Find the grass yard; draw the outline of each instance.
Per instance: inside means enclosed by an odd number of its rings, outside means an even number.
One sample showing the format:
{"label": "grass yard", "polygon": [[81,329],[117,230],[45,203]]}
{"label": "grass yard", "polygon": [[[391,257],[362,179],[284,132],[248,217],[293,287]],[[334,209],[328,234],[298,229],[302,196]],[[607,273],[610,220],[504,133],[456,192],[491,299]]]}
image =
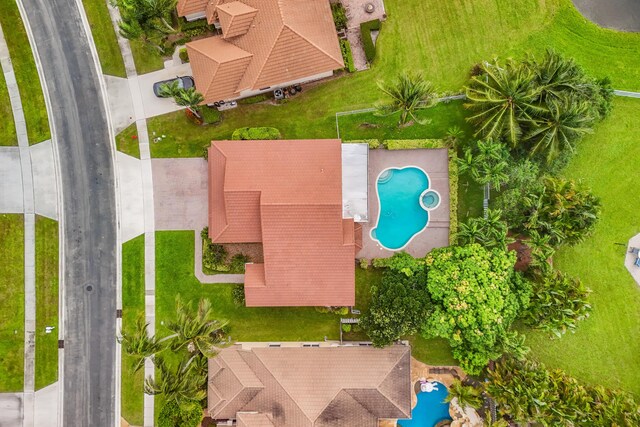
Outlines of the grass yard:
{"label": "grass yard", "polygon": [[98,54],[103,74],[119,77],[126,77],[126,73],[123,59],[120,50],[114,28],[111,21],[106,0],[82,0],[83,4],[91,30]]}
{"label": "grass yard", "polygon": [[116,144],[117,150],[136,158],[140,158],[139,140],[137,138],[137,128],[136,123],[133,123],[119,133],[116,137]]}
{"label": "grass yard", "polygon": [[34,144],[51,138],[46,107],[35,62],[26,32],[17,5],[15,1],[1,1],[0,6],[0,21],[9,50],[20,94],[25,117],[29,143]]}
{"label": "grass yard", "polygon": [[[122,324],[125,329],[133,326],[139,316],[144,316],[145,301],[144,280],[145,267],[144,246],[144,234],[122,244],[122,267],[123,311]],[[143,395],[144,369],[134,373],[128,356],[123,353],[122,358],[122,389],[121,393],[122,399],[122,417],[134,425],[143,425]]]}
{"label": "grass yard", "polygon": [[557,268],[582,279],[593,291],[591,298],[593,309],[591,317],[580,323],[577,332],[551,341],[545,334],[526,332],[533,356],[550,366],[563,369],[575,377],[588,382],[626,390],[640,397],[640,289],[624,266],[625,248],[615,243],[627,243],[629,238],[640,232],[640,199],[633,191],[638,173],[637,143],[640,138],[640,130],[637,125],[640,100],[617,98],[612,116],[599,124],[594,135],[587,136],[578,148],[579,152],[569,165],[564,175],[572,178],[580,179],[600,197],[603,205],[601,219],[593,236],[577,246],[560,250],[554,258]]}
{"label": "grass yard", "polygon": [[[36,391],[56,381],[58,376],[58,312],[59,300],[58,296],[59,282],[59,245],[58,222],[42,216],[36,216],[35,230],[36,246],[35,258],[36,264],[36,348],[35,379]],[[45,326],[54,326],[55,328],[52,333],[45,333]]]}
{"label": "grass yard", "polygon": [[15,392],[23,390],[24,342],[24,222],[23,215],[13,214],[0,214],[0,272],[0,301],[2,301],[2,308],[0,312],[0,392]]}
{"label": "grass yard", "polygon": [[162,69],[164,68],[164,60],[156,50],[148,45],[136,40],[137,41],[130,41],[130,45],[137,73],[139,74],[143,74]]}
{"label": "grass yard", "polygon": [[14,121],[9,95],[3,73],[0,77],[0,116],[4,118],[4,119],[0,121],[0,146],[13,146],[17,145],[17,139]]}

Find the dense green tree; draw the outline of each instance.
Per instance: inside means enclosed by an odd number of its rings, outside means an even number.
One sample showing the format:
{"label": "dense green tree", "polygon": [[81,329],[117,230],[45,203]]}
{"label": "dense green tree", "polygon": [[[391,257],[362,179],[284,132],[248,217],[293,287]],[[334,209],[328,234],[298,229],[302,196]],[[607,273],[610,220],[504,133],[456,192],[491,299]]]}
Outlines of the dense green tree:
{"label": "dense green tree", "polygon": [[466,222],[461,224],[457,234],[458,244],[463,245],[474,243],[478,243],[487,248],[500,248],[505,250],[508,244],[512,242],[508,235],[508,228],[506,222],[502,220],[502,212],[498,209],[489,209],[484,217],[469,218]]}
{"label": "dense green tree", "polygon": [[511,161],[511,157],[507,148],[504,144],[496,140],[488,139],[473,143],[465,149],[463,155],[458,159],[459,171],[460,174],[469,174],[473,180],[480,184],[490,184],[494,189],[498,189],[508,180],[508,171]]}
{"label": "dense green tree", "polygon": [[424,271],[408,276],[401,272],[390,269],[384,272],[380,286],[371,288],[372,301],[368,310],[361,319],[361,325],[375,346],[385,346],[404,336],[416,333],[427,315],[430,305],[428,296],[424,289],[425,276]]}
{"label": "dense green tree", "polygon": [[124,37],[131,40],[140,40],[161,50],[162,39],[169,34],[176,31],[169,23],[171,15],[175,9],[177,0],[116,0],[122,19],[119,23],[120,34]]}
{"label": "dense green tree", "polygon": [[404,125],[408,123],[410,119],[419,124],[425,124],[426,120],[419,120],[415,114],[418,110],[427,108],[433,104],[435,93],[433,86],[430,82],[426,81],[421,74],[411,74],[406,72],[401,74],[397,80],[390,83],[382,81],[378,81],[378,88],[390,99],[377,105],[378,114],[389,115],[400,112],[399,124]]}
{"label": "dense green tree", "polygon": [[540,102],[540,90],[534,83],[534,73],[527,67],[523,67],[511,59],[502,65],[497,59],[492,62],[484,62],[479,65],[480,71],[478,75],[472,76],[466,88],[467,101],[464,106],[472,111],[469,121],[476,125],[475,137],[479,137],[506,140],[514,147],[518,145],[524,132],[527,123],[537,114],[544,111],[545,107]]}
{"label": "dense green tree", "polygon": [[468,407],[475,409],[479,409],[483,403],[482,391],[470,385],[465,385],[458,379],[454,379],[451,385],[447,387],[449,393],[445,399],[445,402],[450,402],[455,398],[458,404],[463,410]]}
{"label": "dense green tree", "polygon": [[557,271],[533,283],[533,291],[529,305],[523,316],[525,323],[535,328],[550,332],[559,337],[567,331],[574,332],[578,321],[588,318],[592,307],[588,302],[588,297],[591,291],[577,278],[573,278],[563,273]]}
{"label": "dense green tree", "polygon": [[529,422],[547,426],[631,427],[640,425],[640,408],[631,395],[611,390],[600,386],[594,387],[581,385],[578,381],[559,370],[548,370],[541,364],[527,360],[521,361],[511,358],[502,358],[489,372],[489,381],[486,387],[487,393],[495,399],[500,413],[519,423],[525,424]]}
{"label": "dense green tree", "polygon": [[540,172],[537,164],[527,159],[511,164],[507,172],[508,176],[506,182],[502,187],[499,195],[494,199],[492,199],[492,204],[496,209],[500,209],[503,213],[503,217],[509,224],[518,224],[522,219],[522,199],[527,195],[541,190],[542,183],[539,179]]}
{"label": "dense green tree", "polygon": [[423,258],[415,258],[403,251],[397,252],[392,256],[387,258],[377,258],[373,260],[373,266],[377,268],[386,268],[403,274],[410,277],[420,272],[424,271],[425,262]]}
{"label": "dense green tree", "polygon": [[477,374],[486,366],[489,361],[500,356],[502,350],[501,345],[510,326],[520,310],[526,306],[530,289],[514,270],[515,253],[498,249],[488,250],[476,243],[464,246],[435,249],[426,256],[427,274],[426,287],[433,304],[432,312],[423,325],[422,333],[426,338],[441,337],[448,340],[452,348],[454,357],[459,360],[463,369],[472,374]]}
{"label": "dense green tree", "polygon": [[589,190],[583,189],[574,181],[562,178],[545,177],[543,181],[543,186],[538,190],[523,197],[519,214],[516,223],[524,233],[531,233],[534,229],[542,236],[549,236],[549,245],[556,247],[562,244],[574,244],[581,241],[593,231],[598,220],[600,212],[600,201]]}

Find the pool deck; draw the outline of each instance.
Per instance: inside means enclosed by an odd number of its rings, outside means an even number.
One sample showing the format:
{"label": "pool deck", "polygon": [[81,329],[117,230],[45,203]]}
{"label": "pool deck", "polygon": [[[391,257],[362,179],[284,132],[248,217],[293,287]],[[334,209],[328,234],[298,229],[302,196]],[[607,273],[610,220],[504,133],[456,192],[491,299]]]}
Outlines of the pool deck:
{"label": "pool deck", "polygon": [[392,256],[395,252],[382,247],[379,243],[370,237],[370,230],[376,226],[378,219],[379,204],[376,187],[377,176],[386,168],[401,168],[409,166],[415,166],[421,168],[428,174],[430,182],[430,189],[434,189],[440,194],[441,202],[438,208],[431,211],[428,225],[426,229],[414,237],[403,250],[415,257],[423,257],[434,248],[448,246],[449,240],[449,203],[448,154],[447,149],[424,149],[396,150],[377,149],[369,151],[368,191],[369,217],[369,222],[363,224],[363,248],[357,253],[357,258],[384,258]]}

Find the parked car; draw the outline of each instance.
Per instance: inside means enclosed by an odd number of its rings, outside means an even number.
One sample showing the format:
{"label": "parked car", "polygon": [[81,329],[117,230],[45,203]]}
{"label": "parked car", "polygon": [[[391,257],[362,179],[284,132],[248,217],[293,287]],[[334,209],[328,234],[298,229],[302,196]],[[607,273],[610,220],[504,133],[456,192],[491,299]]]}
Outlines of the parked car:
{"label": "parked car", "polygon": [[195,82],[191,76],[178,76],[177,78],[160,81],[153,84],[153,91],[156,97],[164,97],[160,92],[161,85],[173,82],[178,80],[178,87],[181,88],[187,89],[191,88],[195,86]]}

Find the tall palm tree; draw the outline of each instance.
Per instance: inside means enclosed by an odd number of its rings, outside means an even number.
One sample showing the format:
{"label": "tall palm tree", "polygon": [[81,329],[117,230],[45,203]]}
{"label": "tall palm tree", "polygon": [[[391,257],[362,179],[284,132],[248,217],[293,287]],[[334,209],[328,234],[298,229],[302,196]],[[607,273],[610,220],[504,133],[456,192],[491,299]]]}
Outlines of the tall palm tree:
{"label": "tall palm tree", "polygon": [[400,75],[398,80],[388,83],[382,81],[378,81],[378,86],[380,90],[390,98],[388,102],[377,104],[378,114],[385,115],[389,115],[400,112],[399,125],[405,125],[410,119],[419,124],[425,124],[427,120],[421,120],[417,118],[415,114],[417,110],[428,108],[433,105],[433,100],[435,95],[434,88],[431,82],[426,81],[421,74],[410,74],[405,72]]}
{"label": "tall palm tree", "polygon": [[475,136],[480,136],[497,139],[504,138],[514,147],[520,142],[523,131],[523,126],[532,119],[533,115],[542,113],[546,107],[539,102],[540,91],[534,84],[534,75],[529,68],[518,65],[511,60],[503,65],[496,60],[491,63],[484,63],[480,66],[481,74],[472,77],[470,82],[466,88],[467,101],[464,106],[474,112],[468,119],[477,125]]}
{"label": "tall palm tree", "polygon": [[128,355],[132,357],[132,369],[136,372],[140,370],[144,365],[145,359],[152,356],[156,353],[163,349],[162,344],[153,337],[148,335],[148,325],[143,316],[139,316],[136,321],[134,330],[130,332],[122,329],[117,341],[121,343],[124,352]]}
{"label": "tall palm tree", "polygon": [[201,93],[197,92],[194,87],[186,89],[179,89],[175,95],[174,94],[174,99],[177,105],[183,106],[188,108],[192,112],[199,115],[198,110],[198,106],[204,101],[204,97]]}
{"label": "tall palm tree", "polygon": [[593,132],[592,127],[594,120],[592,107],[586,102],[569,101],[565,98],[548,100],[547,104],[548,108],[530,121],[534,124],[524,138],[531,145],[531,154],[544,153],[548,163],[557,158],[563,150],[575,151],[574,143],[584,135]]}
{"label": "tall palm tree", "polygon": [[458,404],[463,410],[467,407],[477,409],[481,407],[483,403],[482,393],[481,390],[469,385],[465,385],[459,380],[456,378],[448,388],[449,393],[445,399],[445,402],[450,402],[455,398]]}
{"label": "tall palm tree", "polygon": [[536,80],[536,84],[541,88],[540,96],[542,100],[546,102],[560,99],[570,94],[574,100],[589,93],[594,86],[593,82],[589,82],[582,69],[573,58],[567,58],[548,48],[541,60],[530,57],[525,61],[525,65],[529,67],[533,72]]}
{"label": "tall palm tree", "polygon": [[165,338],[171,342],[170,346],[173,351],[177,351],[184,348],[194,355],[201,354],[207,357],[214,357],[217,353],[224,342],[224,334],[222,330],[227,323],[212,319],[212,307],[210,301],[206,299],[200,300],[197,311],[194,313],[190,306],[184,304],[178,294],[176,297],[176,321],[168,322],[166,326],[173,334]]}
{"label": "tall palm tree", "polygon": [[182,360],[174,369],[170,368],[161,357],[156,357],[154,363],[158,373],[155,378],[147,377],[144,384],[144,393],[151,395],[163,394],[167,401],[173,401],[180,405],[188,403],[198,402],[207,397],[206,384],[206,375],[201,375],[191,368],[187,361]]}

